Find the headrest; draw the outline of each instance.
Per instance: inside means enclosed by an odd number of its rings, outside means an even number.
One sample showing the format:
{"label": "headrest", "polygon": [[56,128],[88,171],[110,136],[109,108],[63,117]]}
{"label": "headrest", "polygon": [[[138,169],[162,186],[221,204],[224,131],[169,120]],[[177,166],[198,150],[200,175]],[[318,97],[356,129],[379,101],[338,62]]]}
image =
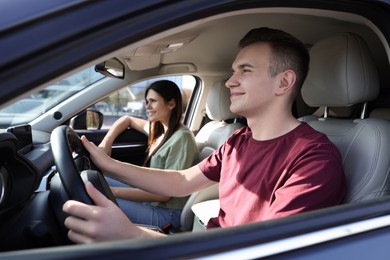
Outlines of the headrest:
{"label": "headrest", "polygon": [[357,35],[350,33],[340,33],[319,41],[311,48],[310,53],[311,60],[309,72],[306,80],[302,88],[302,95],[305,102],[310,106],[315,106],[319,107],[324,106],[347,106],[372,100],[376,98],[379,92],[379,83],[377,71],[367,46],[363,40]]}
{"label": "headrest", "polygon": [[211,88],[208,94],[206,108],[206,112],[208,117],[212,120],[222,121],[239,117],[230,111],[230,91],[226,86],[225,88],[224,82],[218,82]]}

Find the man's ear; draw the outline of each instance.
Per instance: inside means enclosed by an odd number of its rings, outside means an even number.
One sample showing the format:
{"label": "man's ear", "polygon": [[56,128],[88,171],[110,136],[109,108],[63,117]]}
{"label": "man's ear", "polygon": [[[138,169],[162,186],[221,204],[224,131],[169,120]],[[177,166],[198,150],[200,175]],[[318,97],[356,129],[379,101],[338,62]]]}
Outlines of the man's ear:
{"label": "man's ear", "polygon": [[279,75],[280,77],[280,81],[278,89],[277,89],[275,94],[278,95],[283,95],[291,90],[295,83],[296,79],[296,74],[291,70],[286,70]]}

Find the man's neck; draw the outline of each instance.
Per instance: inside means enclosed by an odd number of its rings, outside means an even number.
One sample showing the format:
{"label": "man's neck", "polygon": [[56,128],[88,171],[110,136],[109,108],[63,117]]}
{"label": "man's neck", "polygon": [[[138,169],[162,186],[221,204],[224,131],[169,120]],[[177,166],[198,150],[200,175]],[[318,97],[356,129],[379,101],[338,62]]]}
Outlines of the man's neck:
{"label": "man's neck", "polygon": [[247,118],[248,126],[251,129],[253,138],[260,141],[270,140],[286,134],[296,128],[296,127],[302,123],[299,121],[291,115],[292,116],[287,116],[283,117],[266,119],[252,118]]}

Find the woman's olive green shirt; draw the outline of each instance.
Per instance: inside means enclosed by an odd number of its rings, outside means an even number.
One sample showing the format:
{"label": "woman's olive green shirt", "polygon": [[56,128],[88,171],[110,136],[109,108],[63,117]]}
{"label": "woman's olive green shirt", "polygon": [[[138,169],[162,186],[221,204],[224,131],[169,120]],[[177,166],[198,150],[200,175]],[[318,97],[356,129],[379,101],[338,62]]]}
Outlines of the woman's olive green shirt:
{"label": "woman's olive green shirt", "polygon": [[[183,127],[175,132],[158,150],[152,157],[150,163],[150,168],[171,169],[180,170],[189,168],[194,165],[198,158],[199,153],[198,150],[193,133],[189,128]],[[184,197],[180,198],[176,197],[172,197],[169,201],[165,202],[155,202],[151,203],[151,205],[160,207],[178,209],[182,209],[187,201],[188,197]]]}

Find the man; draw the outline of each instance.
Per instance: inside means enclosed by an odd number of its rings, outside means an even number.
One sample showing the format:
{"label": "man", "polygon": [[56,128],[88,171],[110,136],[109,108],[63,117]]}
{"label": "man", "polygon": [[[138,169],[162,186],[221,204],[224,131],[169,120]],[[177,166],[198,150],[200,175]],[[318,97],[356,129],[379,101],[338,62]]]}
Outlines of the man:
{"label": "man", "polygon": [[[326,136],[314,130],[308,125],[297,120],[291,113],[292,104],[308,73],[309,55],[303,44],[285,32],[268,28],[258,28],[250,31],[239,43],[240,50],[232,66],[233,74],[226,83],[231,93],[231,111],[247,118],[248,126],[238,130],[216,151],[197,165],[183,171],[161,170],[140,167],[113,160],[82,136],[82,141],[95,163],[105,174],[121,181],[148,191],[169,196],[185,196],[219,181],[219,193],[221,208],[218,217],[210,220],[208,227],[224,227],[272,219],[339,204],[343,198],[345,190],[345,181],[339,152]],[[68,235],[71,240],[78,243],[88,243],[100,241],[158,236],[163,234],[137,226],[129,221],[119,208],[106,198],[89,183],[85,187],[96,206],[91,206],[75,201],[67,201],[62,209],[71,216],[66,219],[65,224],[70,230]]]}

